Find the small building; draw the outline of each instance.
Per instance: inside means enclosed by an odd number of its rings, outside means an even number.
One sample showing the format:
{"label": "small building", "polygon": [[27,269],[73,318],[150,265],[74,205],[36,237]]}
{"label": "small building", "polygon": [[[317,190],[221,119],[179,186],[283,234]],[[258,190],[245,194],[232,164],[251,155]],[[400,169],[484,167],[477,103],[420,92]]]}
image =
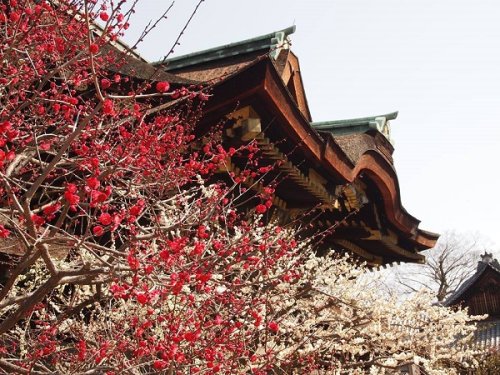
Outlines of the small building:
{"label": "small building", "polygon": [[459,306],[467,307],[471,315],[488,315],[487,319],[479,323],[478,331],[475,338],[475,345],[484,348],[500,347],[500,264],[498,260],[494,259],[491,253],[484,253],[478,263],[475,274],[468,279],[444,302],[445,306]]}
{"label": "small building", "polygon": [[[397,112],[355,119],[314,122],[309,109],[298,57],[290,49],[290,35],[296,31],[295,26],[254,38],[154,63],[170,75],[212,88],[212,97],[205,105],[200,124],[201,133],[223,122],[226,146],[237,146],[254,140],[263,152],[263,163],[270,165],[279,161],[274,171],[270,173],[269,179],[279,178],[273,201],[273,212],[281,221],[306,220],[314,230],[328,232],[330,227],[335,229],[322,240],[322,247],[352,252],[373,266],[397,262],[423,262],[425,257],[419,253],[434,246],[439,236],[420,229],[418,220],[404,209],[392,156],[394,148],[391,136],[391,122],[397,119]],[[243,169],[246,161],[232,158],[228,163],[232,172],[237,174]],[[314,208],[315,215],[307,215]]]}

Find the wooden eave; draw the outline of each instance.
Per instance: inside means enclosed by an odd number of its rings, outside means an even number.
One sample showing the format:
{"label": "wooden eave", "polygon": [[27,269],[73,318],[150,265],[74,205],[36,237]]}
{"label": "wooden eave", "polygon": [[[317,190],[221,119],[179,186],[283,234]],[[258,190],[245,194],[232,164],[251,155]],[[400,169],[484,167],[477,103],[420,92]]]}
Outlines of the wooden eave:
{"label": "wooden eave", "polygon": [[282,54],[286,54],[286,59],[284,67],[282,68],[281,77],[285,84],[289,89],[290,85],[290,82],[292,82],[294,91],[292,94],[296,104],[303,114],[308,120],[309,122],[313,121],[311,115],[302,78],[300,66],[299,61],[297,57],[290,49],[281,51]]}
{"label": "wooden eave", "polygon": [[263,57],[244,67],[215,85],[213,98],[207,104],[206,109],[207,119],[215,119],[227,113],[228,108],[234,108],[237,104],[246,105],[258,102],[266,107],[276,118],[282,124],[283,136],[295,145],[301,145],[301,150],[312,166],[321,167],[333,178],[340,181],[344,184],[349,184],[360,178],[368,178],[374,182],[382,197],[384,210],[388,220],[402,237],[412,242],[416,249],[423,250],[433,247],[437,241],[438,235],[423,231],[418,229],[419,221],[408,213],[402,206],[397,176],[393,166],[378,152],[371,150],[362,155],[354,166],[332,136],[325,141],[310,125],[310,122],[299,108],[284,83],[279,73],[269,58]]}
{"label": "wooden eave", "polygon": [[392,224],[403,233],[412,239],[424,249],[433,247],[437,240],[438,236],[429,232],[418,230],[419,221],[408,213],[401,204],[399,185],[396,173],[393,166],[379,153],[371,150],[367,152],[353,165],[332,137],[325,143],[316,131],[312,129],[307,119],[292,101],[278,74],[271,64],[268,64],[266,72],[266,83],[264,88],[269,100],[273,103],[276,110],[285,112],[288,122],[295,133],[295,141],[303,142],[310,154],[314,154],[314,161],[318,162],[335,176],[340,177],[347,183],[352,183],[362,174],[368,175],[374,181],[382,195],[387,216]]}

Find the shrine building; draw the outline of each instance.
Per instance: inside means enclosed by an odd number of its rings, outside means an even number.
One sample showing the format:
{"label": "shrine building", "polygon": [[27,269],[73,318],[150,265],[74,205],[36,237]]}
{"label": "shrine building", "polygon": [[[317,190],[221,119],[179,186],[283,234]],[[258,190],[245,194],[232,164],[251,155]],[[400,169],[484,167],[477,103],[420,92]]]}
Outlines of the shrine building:
{"label": "shrine building", "polygon": [[459,287],[444,303],[445,306],[458,306],[467,307],[471,315],[489,315],[486,319],[478,323],[478,329],[474,340],[474,344],[479,347],[487,349],[487,348],[500,347],[500,263],[495,259],[491,253],[485,253],[481,258],[477,266],[476,272]]}
{"label": "shrine building", "polygon": [[[391,133],[391,122],[397,119],[397,112],[353,119],[314,122],[310,112],[302,78],[299,60],[290,48],[290,35],[296,30],[295,26],[254,38],[154,63],[173,82],[211,86],[211,96],[205,106],[199,127],[201,133],[224,121],[224,143],[229,146],[238,146],[252,141],[257,142],[263,154],[263,163],[276,166],[273,178],[280,177],[273,200],[274,217],[286,222],[306,217],[313,208],[315,213],[309,225],[318,231],[336,228],[323,241],[323,247],[352,252],[373,266],[397,262],[424,262],[421,252],[435,245],[439,235],[419,229],[419,220],[406,211],[402,204],[398,179],[392,157],[394,149]],[[228,161],[229,169],[236,174],[242,170],[246,161],[235,158]]]}

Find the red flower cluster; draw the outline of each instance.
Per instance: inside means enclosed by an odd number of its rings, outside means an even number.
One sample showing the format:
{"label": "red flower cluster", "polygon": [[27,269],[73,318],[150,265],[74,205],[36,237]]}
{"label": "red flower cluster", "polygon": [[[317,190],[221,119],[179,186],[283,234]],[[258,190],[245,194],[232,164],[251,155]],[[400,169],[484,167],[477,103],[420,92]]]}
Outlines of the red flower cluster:
{"label": "red flower cluster", "polygon": [[166,92],[170,89],[170,85],[168,82],[164,81],[161,81],[156,83],[156,90],[161,93],[165,93]]}
{"label": "red flower cluster", "polygon": [[256,209],[255,209],[258,214],[264,214],[267,210],[268,209],[266,205],[262,204],[260,204],[256,206]]}
{"label": "red flower cluster", "polygon": [[[280,327],[264,311],[266,303],[257,284],[249,287],[250,279],[264,279],[279,259],[292,251],[289,241],[269,238],[274,232],[258,238],[253,235],[262,222],[252,212],[263,214],[269,211],[273,192],[266,189],[252,197],[264,202],[241,212],[234,206],[239,194],[252,195],[243,184],[272,170],[258,160],[258,147],[252,144],[240,146],[221,144],[221,133],[207,134],[201,143],[195,132],[200,111],[209,97],[205,88],[198,85],[173,89],[168,81],[149,82],[131,78],[110,68],[121,65],[105,45],[127,27],[120,3],[86,1],[90,17],[107,25],[98,36],[92,31],[90,44],[83,9],[74,17],[79,1],[59,3],[56,10],[48,2],[18,1],[19,5],[10,0],[11,13],[0,7],[0,19],[3,15],[0,75],[2,109],[0,127],[0,167],[4,170],[16,159],[16,168],[10,171],[11,191],[5,185],[0,190],[3,203],[12,213],[0,227],[0,238],[25,239],[33,249],[43,242],[58,258],[54,265],[42,258],[36,259],[47,268],[61,266],[62,285],[52,289],[22,313],[30,338],[26,349],[35,353],[26,360],[12,361],[28,371],[40,369],[39,363],[54,371],[106,373],[107,368],[116,368],[116,374],[134,367],[140,372],[173,368],[175,372],[236,373],[243,362],[246,369],[260,360],[265,362],[274,355],[271,351],[262,356],[252,353],[250,342],[258,337],[278,335]],[[252,162],[233,179],[240,185],[232,189],[214,178],[229,158],[247,157]],[[155,112],[159,105],[171,99],[180,99],[181,106]],[[96,291],[95,298],[106,298],[102,304],[87,303],[88,291]],[[51,331],[60,317],[60,332]],[[63,321],[72,308],[76,309],[69,321]],[[19,348],[11,348],[12,357],[20,353]],[[30,209],[19,209],[16,199]],[[191,108],[185,103],[194,103],[200,107]],[[255,287],[255,294],[246,294]]]}
{"label": "red flower cluster", "polygon": [[93,54],[97,54],[99,51],[99,46],[95,43],[91,43],[89,47],[89,51]]}

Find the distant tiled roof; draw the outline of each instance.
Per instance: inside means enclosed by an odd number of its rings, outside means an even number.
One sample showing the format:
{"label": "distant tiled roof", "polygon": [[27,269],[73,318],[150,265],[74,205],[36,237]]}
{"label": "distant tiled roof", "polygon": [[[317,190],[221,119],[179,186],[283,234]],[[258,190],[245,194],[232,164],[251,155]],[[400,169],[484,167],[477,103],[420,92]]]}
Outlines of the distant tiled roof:
{"label": "distant tiled roof", "polygon": [[487,254],[481,255],[482,259],[478,263],[476,273],[464,282],[444,303],[445,306],[450,306],[460,301],[460,299],[469,288],[471,288],[475,283],[489,268],[500,275],[500,265],[498,261],[493,258],[491,254],[485,253]]}

